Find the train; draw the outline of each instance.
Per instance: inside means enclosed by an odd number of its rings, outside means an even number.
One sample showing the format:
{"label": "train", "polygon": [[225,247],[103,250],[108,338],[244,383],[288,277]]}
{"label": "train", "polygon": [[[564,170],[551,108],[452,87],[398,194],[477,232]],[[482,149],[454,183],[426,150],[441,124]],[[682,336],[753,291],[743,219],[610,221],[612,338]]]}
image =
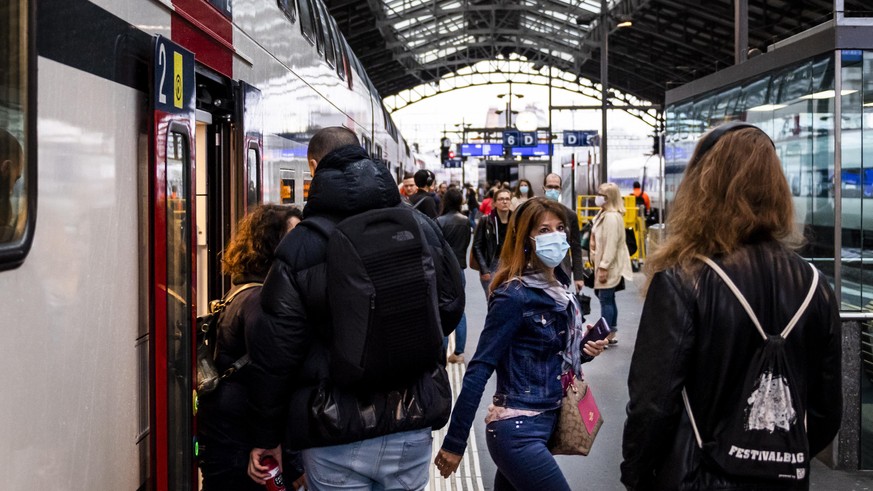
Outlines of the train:
{"label": "train", "polygon": [[0,404],[0,476],[4,488],[197,490],[197,395],[194,389],[195,319],[230,286],[220,271],[220,257],[240,218],[257,203],[305,204],[311,178],[306,161],[307,140],[321,127],[344,126],[353,130],[373,157],[381,159],[395,176],[414,167],[412,154],[368,76],[321,0],[7,0],[0,5],[4,45],[0,47],[0,131],[0,220],[0,383],[7,395]]}

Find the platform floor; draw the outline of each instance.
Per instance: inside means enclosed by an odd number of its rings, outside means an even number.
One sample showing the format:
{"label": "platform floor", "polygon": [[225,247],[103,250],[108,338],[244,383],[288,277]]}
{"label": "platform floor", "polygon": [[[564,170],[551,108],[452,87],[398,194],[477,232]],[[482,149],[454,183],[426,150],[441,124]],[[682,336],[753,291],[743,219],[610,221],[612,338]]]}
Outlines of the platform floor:
{"label": "platform floor", "polygon": [[[593,361],[584,367],[605,421],[590,455],[586,457],[576,456],[558,456],[558,461],[573,490],[620,491],[625,489],[620,482],[621,442],[626,404],[628,400],[626,381],[643,302],[638,289],[644,281],[642,274],[637,272],[635,282],[629,282],[626,290],[616,294],[618,309],[619,342]],[[440,478],[433,466],[428,490],[463,490],[480,491],[493,489],[495,468],[484,442],[484,420],[490,398],[495,389],[496,377],[492,376],[487,386],[476,417],[467,450],[458,472],[447,480]],[[873,472],[849,472],[831,470],[816,459],[812,466],[811,489],[851,491],[873,490]],[[474,354],[484,323],[486,308],[485,296],[478,280],[477,272],[466,269],[466,281],[468,335],[465,356],[468,361]],[[448,367],[454,396],[459,392],[464,366],[453,364]],[[439,449],[445,429],[434,433],[434,456]],[[599,303],[594,298],[589,321],[599,318]]]}

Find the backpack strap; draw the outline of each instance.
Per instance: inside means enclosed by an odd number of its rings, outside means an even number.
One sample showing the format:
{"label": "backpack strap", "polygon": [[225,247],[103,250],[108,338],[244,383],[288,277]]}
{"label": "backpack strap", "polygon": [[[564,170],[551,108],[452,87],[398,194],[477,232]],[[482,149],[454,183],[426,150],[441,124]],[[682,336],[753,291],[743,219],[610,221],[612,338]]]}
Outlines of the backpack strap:
{"label": "backpack strap", "polygon": [[[246,290],[264,285],[260,282],[252,282],[250,283],[245,283],[235,290],[230,291],[222,301],[221,304],[221,310],[223,311],[237,295]],[[219,376],[219,380],[223,380],[230,376],[250,362],[250,357],[248,352],[238,359],[226,370]],[[217,343],[215,349],[213,356],[217,356]]]}
{"label": "backpack strap", "polygon": [[[700,255],[696,256],[705,263],[719,275],[738,300],[753,322],[764,340],[767,341],[767,334],[763,329],[756,315],[746,299],[724,270],[711,259]],[[810,264],[809,265],[813,272],[813,280],[806,296],[803,302],[790,321],[780,334],[783,339],[787,337],[793,329],[807,308],[818,286],[818,270]]]}
{"label": "backpack strap", "polygon": [[423,198],[419,200],[413,205],[412,206],[413,209],[417,209],[420,204],[425,200],[424,196]]}
{"label": "backpack strap", "polygon": [[[697,258],[701,260],[716,272],[734,294],[752,320],[765,341],[769,338],[761,326],[759,321],[748,302],[733,282],[722,268],[709,258],[698,255]],[[809,265],[813,272],[813,278],[812,283],[803,302],[787,325],[780,334],[783,339],[787,338],[807,308],[818,286],[818,270],[810,264]],[[682,393],[683,402],[689,417],[698,447],[703,448],[703,442],[692,411],[685,386],[682,388]]]}

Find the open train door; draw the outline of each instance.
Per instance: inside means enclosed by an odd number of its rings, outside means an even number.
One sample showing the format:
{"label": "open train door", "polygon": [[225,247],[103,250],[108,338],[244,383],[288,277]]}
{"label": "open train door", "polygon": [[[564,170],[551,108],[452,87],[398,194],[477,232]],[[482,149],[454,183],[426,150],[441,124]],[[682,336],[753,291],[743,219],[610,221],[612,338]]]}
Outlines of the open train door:
{"label": "open train door", "polygon": [[195,228],[192,223],[194,203],[194,154],[195,99],[194,54],[167,39],[159,36],[154,39],[150,100],[152,116],[149,147],[149,225],[150,413],[150,490],[196,490],[195,449],[193,414],[195,407],[194,383],[195,349],[194,281],[196,268],[194,260]]}
{"label": "open train door", "polygon": [[[238,87],[239,112],[242,116],[242,126],[241,130],[243,158],[242,177],[245,184],[242,198],[243,204],[241,217],[263,201],[263,184],[264,180],[263,169],[263,113],[261,91],[245,82],[240,81]],[[278,182],[279,176],[270,176]],[[273,197],[274,201],[279,202],[279,197]]]}

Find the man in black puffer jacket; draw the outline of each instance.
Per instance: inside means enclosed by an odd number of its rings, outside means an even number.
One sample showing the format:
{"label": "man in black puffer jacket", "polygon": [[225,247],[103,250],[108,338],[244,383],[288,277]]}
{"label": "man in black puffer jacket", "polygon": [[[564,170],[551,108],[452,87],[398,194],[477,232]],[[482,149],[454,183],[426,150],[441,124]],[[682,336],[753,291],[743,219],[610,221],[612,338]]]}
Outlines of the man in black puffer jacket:
{"label": "man in black puffer jacket", "polygon": [[[265,317],[246,335],[252,360],[250,397],[252,434],[256,448],[252,450],[248,474],[261,482],[268,476],[259,459],[268,454],[279,459],[278,445],[302,450],[310,489],[330,489],[331,476],[341,469],[346,479],[363,487],[375,485],[390,489],[421,489],[426,485],[431,451],[431,431],[445,425],[451,410],[451,392],[443,360],[401,389],[381,392],[343,389],[331,377],[329,348],[331,336],[331,314],[327,296],[326,237],[311,228],[300,226],[287,235],[279,245],[274,263],[260,292]],[[354,133],[340,126],[321,130],[311,139],[308,154],[313,180],[304,218],[325,217],[337,222],[365,211],[398,206],[401,202],[398,188],[384,163],[372,161],[360,146]],[[435,224],[421,213],[414,213],[433,258],[436,272],[439,319],[447,334],[458,322],[464,310],[464,294],[457,260]],[[411,374],[397,374],[407,380]]]}

